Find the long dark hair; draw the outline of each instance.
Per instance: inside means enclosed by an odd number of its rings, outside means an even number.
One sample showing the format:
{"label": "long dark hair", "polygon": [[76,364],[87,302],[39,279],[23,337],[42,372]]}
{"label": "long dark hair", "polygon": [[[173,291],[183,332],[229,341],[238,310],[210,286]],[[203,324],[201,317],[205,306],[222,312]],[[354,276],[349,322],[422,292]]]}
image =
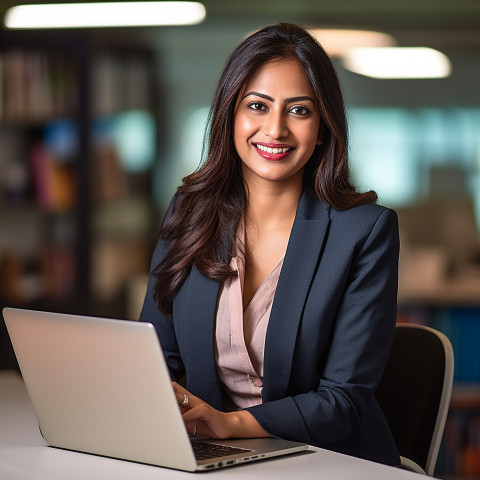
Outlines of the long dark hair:
{"label": "long dark hair", "polygon": [[321,116],[323,132],[322,144],[317,146],[305,169],[304,180],[305,186],[314,189],[318,198],[338,209],[347,209],[359,204],[375,202],[377,198],[375,192],[358,193],[349,181],[347,126],[344,102],[334,66],[324,50],[306,30],[297,25],[283,23],[266,27],[245,39],[233,52],[227,62],[220,79],[209,115],[209,129],[206,159],[196,171],[184,178],[178,192],[175,207],[162,226],[160,237],[170,245],[168,253],[154,271],[157,279],[155,297],[160,309],[167,314],[172,313],[171,297],[194,266],[210,279],[222,281],[232,274],[229,265],[237,226],[245,210],[246,197],[241,170],[241,161],[235,149],[233,130],[235,107],[239,94],[255,72],[269,61],[283,59],[295,59],[300,62],[313,89]]}

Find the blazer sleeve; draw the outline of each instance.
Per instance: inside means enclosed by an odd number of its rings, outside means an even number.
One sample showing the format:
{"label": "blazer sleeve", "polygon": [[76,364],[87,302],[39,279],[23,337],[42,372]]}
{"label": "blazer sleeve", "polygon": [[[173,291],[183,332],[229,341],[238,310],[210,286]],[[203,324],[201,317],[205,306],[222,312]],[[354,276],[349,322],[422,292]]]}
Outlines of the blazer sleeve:
{"label": "blazer sleeve", "polygon": [[[140,321],[149,322],[154,326],[158,335],[165,358],[172,380],[180,381],[185,373],[185,368],[179,350],[174,329],[173,319],[160,312],[154,298],[156,278],[152,273],[169,251],[169,245],[167,241],[160,236],[153,254],[150,267],[150,273],[148,281],[147,290],[140,316]],[[164,219],[162,225],[169,219],[173,212],[178,199],[178,193],[173,197]]]}
{"label": "blazer sleeve", "polygon": [[[340,298],[331,336],[330,347],[316,386],[309,391],[266,402],[248,409],[265,430],[276,437],[306,442],[319,446],[329,446],[349,437],[357,426],[379,416],[370,414],[377,408],[374,397],[375,390],[380,380],[390,351],[396,319],[399,241],[397,216],[393,210],[385,209],[378,217],[366,239],[359,247],[353,257],[344,290],[339,292]],[[324,360],[312,358],[312,366],[305,367],[311,371]],[[308,348],[308,346],[297,344],[296,348]],[[326,334],[319,330],[318,335]],[[291,374],[303,374],[297,371]],[[323,324],[320,318],[318,324]]]}

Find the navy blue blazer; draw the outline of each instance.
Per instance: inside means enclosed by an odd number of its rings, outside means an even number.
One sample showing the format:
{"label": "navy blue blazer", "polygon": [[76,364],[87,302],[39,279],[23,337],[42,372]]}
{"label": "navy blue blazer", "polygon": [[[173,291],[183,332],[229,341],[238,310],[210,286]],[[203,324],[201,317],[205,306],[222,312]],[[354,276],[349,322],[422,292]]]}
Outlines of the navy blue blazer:
{"label": "navy blue blazer", "polygon": [[[272,436],[304,442],[343,453],[391,465],[399,465],[399,456],[390,431],[374,395],[389,354],[396,320],[397,280],[399,246],[397,217],[395,211],[373,204],[363,205],[340,211],[317,199],[313,192],[305,190],[301,196],[274,299],[265,340],[262,404],[248,409],[262,427]],[[194,267],[173,298],[173,321],[160,313],[153,299],[155,278],[151,276],[140,320],[151,322],[156,328],[172,377],[178,380],[185,374],[187,389],[219,410],[224,410],[221,387],[217,373],[214,348],[216,307],[221,284],[205,277]],[[168,250],[168,245],[160,239],[153,256],[152,268],[156,267]]]}

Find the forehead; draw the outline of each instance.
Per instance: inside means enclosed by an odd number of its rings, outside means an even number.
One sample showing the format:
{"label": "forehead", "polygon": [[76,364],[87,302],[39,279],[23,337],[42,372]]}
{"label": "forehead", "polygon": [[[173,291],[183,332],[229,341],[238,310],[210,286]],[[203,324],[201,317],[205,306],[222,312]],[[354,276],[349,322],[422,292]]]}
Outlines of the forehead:
{"label": "forehead", "polygon": [[286,97],[304,95],[314,96],[312,87],[306,76],[304,68],[298,60],[292,59],[282,59],[268,62],[262,65],[252,76],[245,86],[244,91],[246,93],[253,90],[258,92],[272,94],[276,93],[277,95]]}

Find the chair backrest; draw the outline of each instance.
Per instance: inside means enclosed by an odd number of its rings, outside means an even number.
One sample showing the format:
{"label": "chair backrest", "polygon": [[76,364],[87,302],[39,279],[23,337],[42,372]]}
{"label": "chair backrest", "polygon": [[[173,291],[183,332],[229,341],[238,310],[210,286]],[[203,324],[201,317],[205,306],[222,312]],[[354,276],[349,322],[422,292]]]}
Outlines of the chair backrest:
{"label": "chair backrest", "polygon": [[391,352],[381,381],[376,393],[377,399],[387,419],[401,456],[417,464],[429,475],[433,475],[450,402],[453,379],[453,350],[450,342],[444,334],[428,327],[410,324],[397,324]]}

